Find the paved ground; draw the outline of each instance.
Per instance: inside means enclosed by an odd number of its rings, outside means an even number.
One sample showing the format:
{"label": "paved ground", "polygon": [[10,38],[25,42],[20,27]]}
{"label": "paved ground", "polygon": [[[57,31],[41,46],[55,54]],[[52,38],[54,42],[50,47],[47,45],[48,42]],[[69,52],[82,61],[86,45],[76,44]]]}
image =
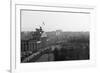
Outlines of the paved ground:
{"label": "paved ground", "polygon": [[54,56],[51,52],[50,54],[45,54],[41,56],[41,57],[36,60],[36,62],[40,62],[53,61],[54,60]]}

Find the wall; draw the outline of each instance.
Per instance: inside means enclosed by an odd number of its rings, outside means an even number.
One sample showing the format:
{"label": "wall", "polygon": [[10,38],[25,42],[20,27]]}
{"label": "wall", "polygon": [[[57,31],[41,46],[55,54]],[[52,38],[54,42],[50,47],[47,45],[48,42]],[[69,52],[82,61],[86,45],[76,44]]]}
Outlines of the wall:
{"label": "wall", "polygon": [[[0,0],[0,73],[8,73],[10,65],[9,62],[10,64],[10,14],[9,16],[10,12],[10,6],[9,6],[10,4],[10,0]],[[100,52],[99,54],[100,50],[99,42],[100,38],[99,39],[100,35],[100,31],[99,33],[100,29],[100,21],[99,23],[100,19],[99,21],[100,17],[100,0],[35,0],[33,1],[46,2],[58,2],[62,3],[64,2],[68,4],[81,4],[79,5],[83,4],[94,5],[96,6],[96,32],[95,30],[96,34],[96,40],[95,38],[96,42],[96,46],[95,50],[96,48],[96,52],[97,58],[96,56],[97,61],[97,65],[96,67],[82,68],[75,68],[63,70],[54,70],[43,72],[44,73],[56,73],[54,72],[61,73],[99,73],[100,71]],[[42,73],[41,71],[40,73]]]}

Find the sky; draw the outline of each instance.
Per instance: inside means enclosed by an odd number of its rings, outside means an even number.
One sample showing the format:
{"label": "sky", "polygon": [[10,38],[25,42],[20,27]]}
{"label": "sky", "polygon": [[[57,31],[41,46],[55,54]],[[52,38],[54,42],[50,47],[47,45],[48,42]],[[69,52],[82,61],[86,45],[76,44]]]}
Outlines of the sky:
{"label": "sky", "polygon": [[35,31],[35,28],[39,28],[39,26],[42,26],[44,31],[47,31],[45,32],[50,31],[60,30],[65,31],[89,31],[90,21],[90,14],[78,13],[69,13],[65,12],[67,13],[59,12],[52,12],[38,11],[21,11],[21,31]]}

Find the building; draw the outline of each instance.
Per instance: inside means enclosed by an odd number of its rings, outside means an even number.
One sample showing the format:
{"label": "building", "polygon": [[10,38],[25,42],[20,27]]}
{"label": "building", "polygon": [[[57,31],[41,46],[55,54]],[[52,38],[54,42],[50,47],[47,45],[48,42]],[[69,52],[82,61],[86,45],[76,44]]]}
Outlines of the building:
{"label": "building", "polygon": [[47,35],[46,34],[42,29],[42,28],[41,26],[38,30],[37,27],[35,32],[27,32],[27,34],[23,33],[21,33],[21,52],[29,51],[33,51],[34,52],[44,47],[45,47],[47,39]]}

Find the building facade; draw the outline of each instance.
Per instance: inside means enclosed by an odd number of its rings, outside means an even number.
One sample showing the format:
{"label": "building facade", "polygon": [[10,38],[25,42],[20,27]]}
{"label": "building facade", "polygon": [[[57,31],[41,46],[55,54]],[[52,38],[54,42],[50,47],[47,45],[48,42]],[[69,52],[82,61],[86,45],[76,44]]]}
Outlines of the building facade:
{"label": "building facade", "polygon": [[[21,42],[21,52],[29,51],[33,51],[34,52],[42,48],[46,45],[47,36],[45,32],[43,31],[41,27],[39,28],[41,29],[36,29],[36,31],[28,35],[27,35],[26,39],[23,39],[22,37]],[[29,37],[30,35],[30,39]],[[28,40],[27,38],[28,36]]]}

